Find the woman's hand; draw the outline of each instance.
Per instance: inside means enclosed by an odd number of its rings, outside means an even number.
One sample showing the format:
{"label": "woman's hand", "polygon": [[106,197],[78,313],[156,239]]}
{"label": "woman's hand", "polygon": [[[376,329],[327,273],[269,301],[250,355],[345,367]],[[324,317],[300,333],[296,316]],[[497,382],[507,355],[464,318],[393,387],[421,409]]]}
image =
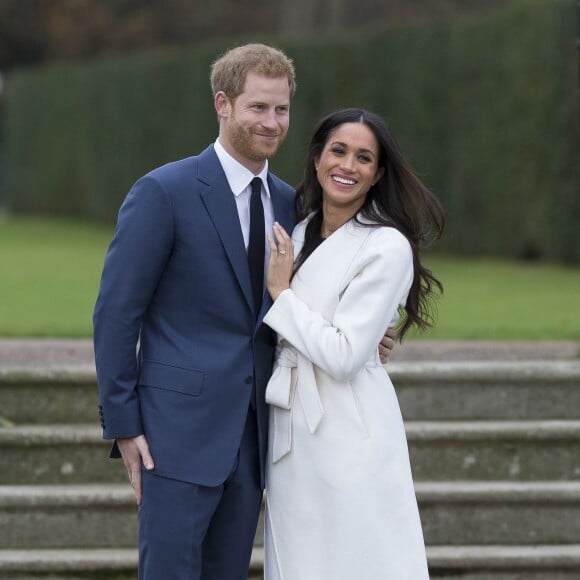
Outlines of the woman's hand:
{"label": "woman's hand", "polygon": [[267,288],[270,295],[275,302],[280,293],[289,288],[289,284],[294,264],[294,260],[292,240],[280,224],[274,222],[273,229],[276,242],[268,235],[268,242],[271,250],[267,278]]}

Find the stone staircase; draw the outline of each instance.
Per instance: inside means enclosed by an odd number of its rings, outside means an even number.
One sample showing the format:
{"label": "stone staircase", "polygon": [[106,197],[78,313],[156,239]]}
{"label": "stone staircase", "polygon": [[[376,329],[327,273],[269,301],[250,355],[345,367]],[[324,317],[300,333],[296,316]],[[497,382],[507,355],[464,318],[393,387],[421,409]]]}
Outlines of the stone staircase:
{"label": "stone staircase", "polygon": [[[580,361],[458,362],[393,362],[387,367],[398,392],[406,426],[432,578],[443,580],[568,580],[580,578]],[[102,441],[98,424],[94,368],[88,364],[62,367],[0,367],[0,415],[13,424],[0,427],[0,578],[4,580],[48,578],[126,580],[136,578],[136,509],[121,461],[106,460],[109,443]],[[263,553],[259,528],[249,578],[260,578]]]}

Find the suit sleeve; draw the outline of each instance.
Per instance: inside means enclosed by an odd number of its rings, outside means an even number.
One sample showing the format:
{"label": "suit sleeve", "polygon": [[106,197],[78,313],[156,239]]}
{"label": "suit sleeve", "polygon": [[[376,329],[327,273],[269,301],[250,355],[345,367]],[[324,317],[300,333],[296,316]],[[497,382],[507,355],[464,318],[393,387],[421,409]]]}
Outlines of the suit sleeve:
{"label": "suit sleeve", "polygon": [[312,310],[289,289],[281,293],[263,320],[267,324],[316,365],[338,381],[350,380],[360,371],[375,350],[390,322],[396,318],[399,306],[404,304],[413,278],[413,259],[409,243],[400,233],[391,228],[382,228],[371,234],[361,249],[353,266],[349,271],[347,283],[343,289],[332,321],[328,321],[320,314]]}
{"label": "suit sleeve", "polygon": [[171,251],[173,240],[173,216],[169,199],[162,186],[152,177],[144,177],[134,185],[120,208],[116,230],[105,259],[99,292],[93,316],[95,356],[103,432],[105,438],[129,437],[142,434],[143,430],[136,387],[138,373],[136,351],[142,320],[150,302]]}

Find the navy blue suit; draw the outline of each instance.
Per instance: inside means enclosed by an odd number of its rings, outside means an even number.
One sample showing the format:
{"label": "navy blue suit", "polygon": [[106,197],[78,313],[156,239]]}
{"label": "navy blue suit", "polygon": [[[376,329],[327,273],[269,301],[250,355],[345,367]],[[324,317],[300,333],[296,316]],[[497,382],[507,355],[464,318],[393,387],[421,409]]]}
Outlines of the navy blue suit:
{"label": "navy blue suit", "polygon": [[[252,393],[255,388],[259,472],[256,476],[263,490],[268,417],[264,393],[274,359],[275,336],[260,320],[271,304],[266,291],[260,314],[254,312],[247,257],[234,197],[212,145],[201,154],[157,168],[136,182],[119,211],[117,228],[106,257],[94,317],[94,342],[101,414],[104,437],[111,439],[145,434],[155,463],[154,475],[184,483],[210,487],[223,485],[237,465]],[[294,224],[294,189],[270,173],[268,180],[276,220],[289,232]],[[144,504],[148,489],[144,486]]]}

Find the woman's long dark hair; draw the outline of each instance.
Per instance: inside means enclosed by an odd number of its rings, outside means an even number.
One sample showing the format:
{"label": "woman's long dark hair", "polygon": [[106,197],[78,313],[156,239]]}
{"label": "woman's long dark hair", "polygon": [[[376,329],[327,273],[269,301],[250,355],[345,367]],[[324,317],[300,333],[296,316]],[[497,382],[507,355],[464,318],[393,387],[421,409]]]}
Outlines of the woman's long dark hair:
{"label": "woman's long dark hair", "polygon": [[413,257],[414,277],[405,306],[406,316],[398,332],[400,340],[413,325],[421,329],[431,327],[433,320],[431,299],[438,289],[441,294],[444,288],[431,271],[421,264],[420,251],[442,236],[444,225],[444,211],[440,202],[418,178],[402,155],[386,124],[378,115],[362,109],[352,108],[333,113],[322,120],[315,129],[309,148],[303,180],[298,186],[296,201],[297,213],[301,219],[315,211],[306,228],[304,245],[296,261],[295,273],[321,242],[322,208],[322,188],[317,178],[315,163],[320,157],[327,142],[337,128],[346,123],[363,123],[372,131],[377,141],[379,152],[378,167],[385,168],[381,179],[371,187],[359,212],[370,224],[357,222],[364,226],[375,227],[379,225],[394,227],[404,235],[411,245]]}

